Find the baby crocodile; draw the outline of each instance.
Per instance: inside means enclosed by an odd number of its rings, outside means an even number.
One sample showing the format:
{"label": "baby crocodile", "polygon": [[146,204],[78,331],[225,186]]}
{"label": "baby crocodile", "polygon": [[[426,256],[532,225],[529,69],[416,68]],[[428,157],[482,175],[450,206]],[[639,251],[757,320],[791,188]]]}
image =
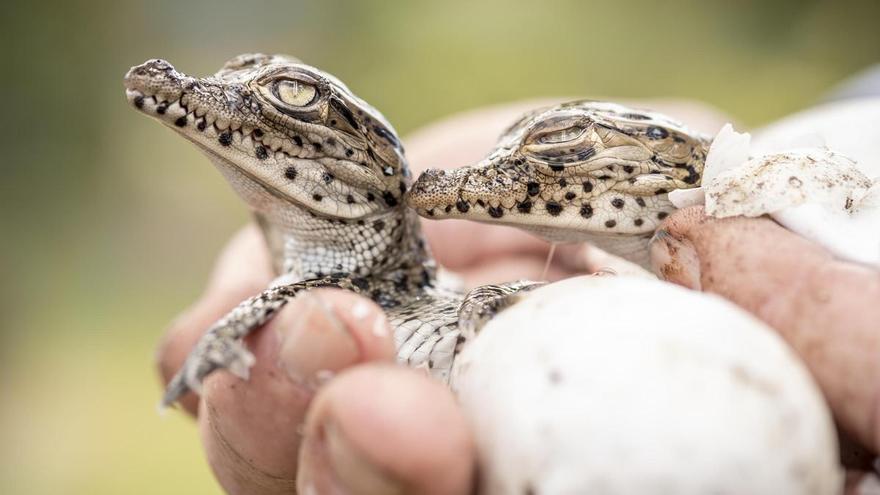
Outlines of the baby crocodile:
{"label": "baby crocodile", "polygon": [[456,353],[466,339],[459,321],[470,327],[510,300],[510,295],[538,285],[530,282],[481,287],[465,296],[437,284],[435,264],[421,234],[418,217],[402,201],[411,180],[403,149],[390,123],[378,112],[331,75],[286,56],[251,54],[234,58],[212,77],[198,78],[179,73],[165,60],[151,60],[130,70],[125,77],[127,100],[142,112],[161,121],[201,149],[253,211],[271,252],[276,270],[281,276],[274,286],[245,301],[209,328],[168,386],[162,402],[169,406],[188,390],[198,391],[203,377],[222,367],[245,379],[254,358],[241,342],[244,336],[270,319],[283,305],[302,291],[326,286],[347,289],[369,297],[385,309],[394,328],[399,360],[414,366],[425,366],[439,379],[447,379]]}
{"label": "baby crocodile", "polygon": [[423,216],[430,218],[460,218],[520,227],[554,242],[588,242],[647,267],[649,259],[648,242],[655,229],[674,208],[666,196],[672,190],[699,186],[710,140],[663,115],[604,102],[576,101],[534,111],[524,116],[503,134],[493,152],[477,165],[447,171],[431,170],[424,172],[414,184],[407,202]]}

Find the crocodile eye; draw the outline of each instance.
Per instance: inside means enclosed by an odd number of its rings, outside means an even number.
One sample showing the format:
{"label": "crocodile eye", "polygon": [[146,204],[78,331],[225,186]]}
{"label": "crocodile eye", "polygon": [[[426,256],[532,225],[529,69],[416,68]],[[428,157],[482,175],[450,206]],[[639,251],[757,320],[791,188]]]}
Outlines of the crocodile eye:
{"label": "crocodile eye", "polygon": [[597,152],[598,141],[591,138],[590,123],[573,122],[570,117],[553,121],[546,122],[541,125],[526,138],[521,148],[522,153],[527,156],[540,171],[554,175],[562,173],[576,175],[579,166],[591,159]]}
{"label": "crocodile eye", "polygon": [[537,143],[542,144],[551,144],[568,142],[577,139],[583,135],[586,130],[584,127],[578,126],[573,126],[571,127],[551,132],[538,136]]}
{"label": "crocodile eye", "polygon": [[315,86],[296,80],[282,80],[275,83],[274,91],[278,99],[285,104],[295,107],[305,107],[312,103],[315,99],[317,92]]}

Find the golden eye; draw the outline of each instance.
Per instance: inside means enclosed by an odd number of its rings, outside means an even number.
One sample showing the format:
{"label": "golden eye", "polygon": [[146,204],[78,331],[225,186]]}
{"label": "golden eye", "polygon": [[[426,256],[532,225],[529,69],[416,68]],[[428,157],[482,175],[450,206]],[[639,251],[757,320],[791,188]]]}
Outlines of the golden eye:
{"label": "golden eye", "polygon": [[278,98],[284,103],[291,106],[300,107],[304,107],[312,103],[316,97],[317,91],[315,87],[309,84],[295,80],[283,80],[275,83],[275,91]]}
{"label": "golden eye", "polygon": [[561,143],[571,141],[576,139],[583,135],[586,130],[585,128],[578,126],[574,126],[564,129],[548,133],[539,137],[537,141],[540,144],[550,144]]}

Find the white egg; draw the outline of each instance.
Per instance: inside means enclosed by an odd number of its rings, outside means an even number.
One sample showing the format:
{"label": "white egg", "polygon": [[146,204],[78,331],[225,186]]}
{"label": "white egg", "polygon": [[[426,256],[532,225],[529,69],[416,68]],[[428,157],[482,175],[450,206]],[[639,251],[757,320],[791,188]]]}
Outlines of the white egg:
{"label": "white egg", "polygon": [[778,494],[834,494],[843,486],[836,437],[829,410],[803,364],[771,329],[725,300],[645,278],[625,277],[578,277],[542,287],[489,322],[458,359],[453,382],[473,426],[478,444],[482,493],[495,494]]}

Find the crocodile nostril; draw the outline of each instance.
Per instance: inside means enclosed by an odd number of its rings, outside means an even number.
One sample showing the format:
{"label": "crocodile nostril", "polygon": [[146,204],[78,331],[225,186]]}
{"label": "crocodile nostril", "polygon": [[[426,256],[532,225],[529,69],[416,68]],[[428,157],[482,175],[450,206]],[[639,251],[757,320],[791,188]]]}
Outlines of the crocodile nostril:
{"label": "crocodile nostril", "polygon": [[132,67],[125,76],[126,79],[130,79],[134,77],[141,77],[162,76],[174,72],[174,67],[166,61],[161,59],[151,59],[137,66]]}
{"label": "crocodile nostril", "polygon": [[173,70],[173,66],[165,60],[161,59],[151,59],[144,63],[141,67],[146,67],[158,71],[166,71]]}

